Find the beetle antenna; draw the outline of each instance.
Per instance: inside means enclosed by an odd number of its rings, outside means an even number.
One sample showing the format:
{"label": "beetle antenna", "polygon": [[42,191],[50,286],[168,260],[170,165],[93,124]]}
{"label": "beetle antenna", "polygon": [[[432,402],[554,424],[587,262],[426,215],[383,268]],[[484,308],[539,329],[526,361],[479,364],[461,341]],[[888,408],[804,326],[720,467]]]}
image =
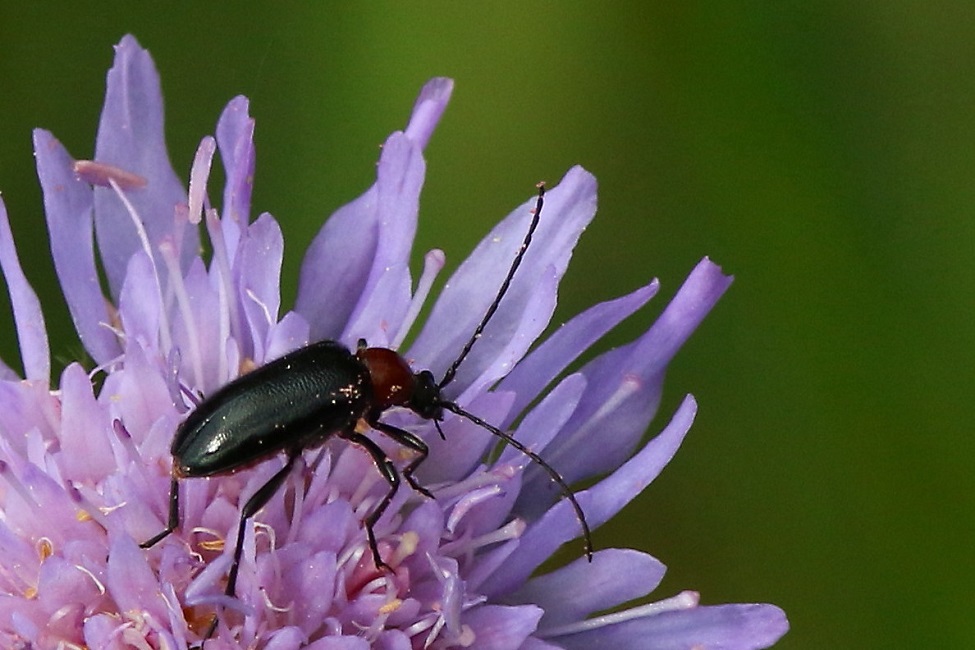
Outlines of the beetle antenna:
{"label": "beetle antenna", "polygon": [[539,222],[539,218],[544,201],[545,188],[544,181],[537,184],[538,194],[529,229],[513,261],[496,297],[460,354],[448,369],[439,384],[439,388],[442,389],[452,382],[460,365],[468,355],[478,338],[482,335],[483,331],[496,312],[503,297],[509,288],[514,274],[520,265]]}
{"label": "beetle antenna", "polygon": [[591,563],[593,550],[591,531],[581,506],[561,475],[541,457],[511,435],[494,426],[475,415],[466,411],[455,403],[443,400],[439,404],[443,408],[470,421],[475,424],[487,430],[505,443],[517,449],[528,457],[548,473],[550,477],[559,487],[563,494],[569,501],[582,528],[586,556]]}

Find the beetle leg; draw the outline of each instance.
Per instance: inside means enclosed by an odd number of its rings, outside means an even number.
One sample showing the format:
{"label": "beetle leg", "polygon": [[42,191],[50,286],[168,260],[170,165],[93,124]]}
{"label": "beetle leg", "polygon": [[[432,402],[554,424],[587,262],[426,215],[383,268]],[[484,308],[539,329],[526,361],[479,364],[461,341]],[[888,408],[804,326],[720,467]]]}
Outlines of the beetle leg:
{"label": "beetle leg", "polygon": [[285,465],[248,499],[241,512],[234,554],[225,594],[232,597],[235,595],[235,588],[243,547],[246,522],[263,507],[278,490],[292,469],[298,456],[298,453],[289,453]]}
{"label": "beetle leg", "polygon": [[171,480],[169,503],[168,523],[165,529],[148,540],[140,544],[140,548],[147,549],[151,547],[172,533],[179,525],[179,496],[178,481],[175,475]]}
{"label": "beetle leg", "polygon": [[[244,539],[247,521],[265,505],[281,486],[293,467],[299,454],[295,452],[289,453],[285,465],[280,469],[248,499],[241,511],[238,527],[236,543],[231,566],[225,591],[226,596],[235,597],[237,579],[242,556]],[[216,614],[203,638],[204,642],[212,636],[216,630],[218,622]]]}
{"label": "beetle leg", "polygon": [[429,447],[422,439],[407,431],[380,421],[369,423],[373,428],[383,433],[395,441],[417,453],[417,457],[413,460],[403,469],[402,474],[413,489],[427,497],[433,499],[433,494],[424,487],[419,484],[413,476],[413,473],[417,468],[427,457],[429,453]]}
{"label": "beetle leg", "polygon": [[341,437],[361,447],[370,454],[380,472],[391,488],[365,520],[365,525],[369,546],[372,553],[376,567],[394,572],[392,568],[381,559],[374,530],[375,525],[384,513],[399,487],[400,481],[400,475],[396,468],[381,448],[373,441],[361,433],[353,432],[341,433]]}

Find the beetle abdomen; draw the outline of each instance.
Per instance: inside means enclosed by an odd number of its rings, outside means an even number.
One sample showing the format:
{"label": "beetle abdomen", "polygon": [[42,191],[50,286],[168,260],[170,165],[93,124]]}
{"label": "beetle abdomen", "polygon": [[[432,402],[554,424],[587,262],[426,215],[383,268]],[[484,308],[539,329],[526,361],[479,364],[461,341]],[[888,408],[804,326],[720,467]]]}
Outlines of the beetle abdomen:
{"label": "beetle abdomen", "polygon": [[321,443],[334,432],[351,429],[368,408],[372,393],[367,370],[343,345],[331,341],[323,341],[294,351],[230,382],[197,406],[179,427],[171,447],[176,475],[184,476],[207,476],[228,472],[264,458],[278,451],[311,447]]}

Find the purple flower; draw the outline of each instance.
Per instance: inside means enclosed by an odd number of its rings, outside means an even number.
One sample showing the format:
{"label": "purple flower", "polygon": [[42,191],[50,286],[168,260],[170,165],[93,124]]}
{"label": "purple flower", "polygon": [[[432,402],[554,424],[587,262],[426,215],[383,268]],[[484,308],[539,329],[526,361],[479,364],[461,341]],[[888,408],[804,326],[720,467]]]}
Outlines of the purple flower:
{"label": "purple flower", "polygon": [[[151,550],[138,547],[165,525],[173,433],[195,400],[254,367],[320,338],[400,348],[444,262],[441,251],[429,251],[416,288],[408,270],[425,167],[423,151],[451,95],[452,81],[435,78],[423,88],[406,129],[387,138],[372,188],[330,218],[305,255],[295,309],[280,316],[281,230],[269,214],[249,219],[255,159],[247,99],[234,98],[196,152],[186,190],[170,165],[163,139],[163,114],[158,75],[147,52],[130,36],[118,45],[92,161],[76,161],[50,133],[37,129],[34,139],[53,257],[75,327],[95,367],[72,363],[50,387],[50,353],[39,301],[21,271],[5,211],[0,203],[0,261],[10,290],[25,376],[0,367],[0,647],[185,648],[199,641],[216,610],[220,624],[206,648],[330,649],[385,648],[765,648],[788,630],[784,613],[772,604],[700,606],[695,592],[600,616],[652,591],[663,577],[664,565],[638,550],[604,549],[545,575],[533,575],[560,545],[580,537],[579,521],[546,474],[513,448],[491,454],[497,439],[472,423],[448,415],[441,441],[432,424],[401,408],[388,411],[382,419],[423,438],[432,450],[416,476],[436,497],[429,500],[404,485],[375,529],[390,572],[376,569],[361,521],[389,489],[366,453],[338,438],[307,451],[284,485],[246,528],[236,599],[223,596],[242,503],[282,465],[279,457],[225,477],[181,480],[181,528]],[[557,290],[577,239],[596,212],[596,179],[577,166],[549,191],[538,231],[498,311],[445,395],[514,435],[559,470],[567,482],[590,481],[577,498],[594,528],[609,519],[649,483],[675,453],[695,416],[696,403],[689,395],[663,431],[637,450],[658,404],[666,364],[732,281],[707,259],[700,262],[651,330],[568,374],[564,372],[590,345],[656,294],[656,280],[619,299],[595,305],[537,343],[554,310]],[[441,377],[485,313],[526,229],[530,201],[501,222],[452,276],[404,357]],[[220,209],[212,208],[206,182],[218,150],[227,178]],[[402,468],[402,448],[376,440]],[[200,224],[213,255],[200,258]]]}

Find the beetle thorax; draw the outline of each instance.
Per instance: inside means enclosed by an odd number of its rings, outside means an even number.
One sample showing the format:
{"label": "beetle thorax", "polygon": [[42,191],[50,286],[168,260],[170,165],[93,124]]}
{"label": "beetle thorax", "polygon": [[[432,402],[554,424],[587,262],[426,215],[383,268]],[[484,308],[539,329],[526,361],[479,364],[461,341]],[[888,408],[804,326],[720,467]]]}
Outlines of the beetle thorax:
{"label": "beetle thorax", "polygon": [[365,348],[357,351],[356,356],[368,370],[373,389],[375,406],[381,411],[394,406],[408,406],[413,396],[415,382],[413,373],[406,361],[395,351],[385,348]]}

